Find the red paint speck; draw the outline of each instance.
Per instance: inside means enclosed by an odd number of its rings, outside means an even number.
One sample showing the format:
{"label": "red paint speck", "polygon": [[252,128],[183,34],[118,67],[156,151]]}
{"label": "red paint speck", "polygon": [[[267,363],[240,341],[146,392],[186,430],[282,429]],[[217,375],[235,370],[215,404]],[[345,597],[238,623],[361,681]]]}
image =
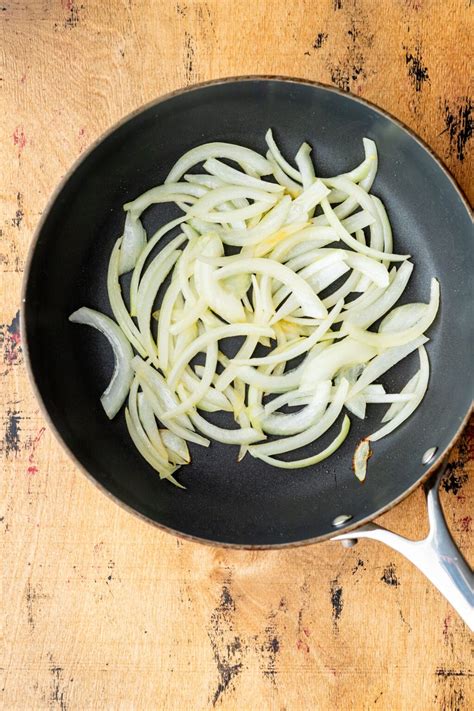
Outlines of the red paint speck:
{"label": "red paint speck", "polygon": [[38,468],[34,462],[35,454],[39,443],[45,431],[45,427],[41,427],[33,440],[31,444],[31,449],[30,454],[28,459],[29,465],[27,469],[27,473],[31,475],[38,473]]}
{"label": "red paint speck", "polygon": [[298,650],[302,651],[306,653],[309,653],[310,650],[308,644],[302,640],[300,639],[298,639],[296,645]]}
{"label": "red paint speck", "polygon": [[472,530],[471,529],[472,517],[468,515],[464,517],[459,520],[460,531],[468,533]]}
{"label": "red paint speck", "polygon": [[26,75],[27,77],[26,73],[24,73],[21,78],[20,81],[23,84],[26,80]]}
{"label": "red paint speck", "polygon": [[307,636],[305,637],[310,637],[310,632],[307,628],[303,628],[303,633]]}
{"label": "red paint speck", "polygon": [[26,135],[22,126],[17,126],[14,131],[12,136],[14,145],[18,147],[18,156],[19,158],[27,142]]}
{"label": "red paint speck", "polygon": [[29,462],[31,463],[33,459],[35,453],[40,440],[42,437],[45,431],[45,427],[41,427],[34,439],[32,443],[31,452],[29,458]]}

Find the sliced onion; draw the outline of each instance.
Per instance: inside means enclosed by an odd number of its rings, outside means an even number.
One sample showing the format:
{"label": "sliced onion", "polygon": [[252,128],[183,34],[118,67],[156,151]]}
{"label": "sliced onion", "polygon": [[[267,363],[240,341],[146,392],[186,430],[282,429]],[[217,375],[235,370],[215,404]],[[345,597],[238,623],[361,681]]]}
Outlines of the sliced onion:
{"label": "sliced onion", "polygon": [[212,341],[207,345],[206,360],[203,376],[201,380],[188,397],[182,401],[180,405],[164,413],[164,417],[173,418],[182,414],[187,413],[199,403],[209,390],[216,370],[218,348],[217,341]]}
{"label": "sliced onion", "polygon": [[389,273],[384,265],[372,258],[362,254],[351,253],[347,253],[346,260],[349,265],[354,269],[365,275],[378,286],[384,288],[389,287]]}
{"label": "sliced onion", "polygon": [[[225,411],[232,411],[232,406],[224,392],[220,392],[216,387],[209,387],[205,395],[197,402],[197,408],[208,412]],[[188,367],[183,371],[181,378],[181,382],[189,392],[193,392],[194,388],[198,386],[200,381],[194,374],[192,368]],[[194,372],[198,372],[196,367]]]}
{"label": "sliced onion", "polygon": [[369,305],[366,304],[364,308],[360,307],[356,309],[348,310],[344,320],[362,328],[368,327],[387,312],[402,295],[407,285],[413,270],[413,265],[409,262],[404,262],[391,280],[387,288]]}
{"label": "sliced onion", "polygon": [[226,183],[225,181],[213,175],[203,174],[186,174],[182,177],[186,182],[193,183],[198,185],[202,185],[210,189],[215,189],[215,188],[224,186]]}
{"label": "sliced onion", "polygon": [[364,343],[360,343],[350,338],[347,338],[330,346],[314,358],[310,358],[306,364],[301,379],[301,387],[306,389],[315,383],[323,380],[332,379],[339,369],[344,366],[365,363],[372,359],[377,353],[376,349],[371,346]]}
{"label": "sliced onion", "polygon": [[177,464],[182,463],[189,463],[191,459],[188,447],[186,441],[169,430],[165,429],[160,429],[160,435],[163,443],[167,451],[171,462],[173,457],[175,459]]}
{"label": "sliced onion", "polygon": [[[363,142],[368,171],[360,181],[360,187],[367,192],[370,190],[376,175],[378,164],[377,150],[374,142],[364,137]],[[357,201],[352,197],[348,197],[342,203],[335,208],[334,212],[337,218],[341,220],[345,218],[353,212],[357,207]],[[327,219],[325,215],[320,215],[316,220],[318,224],[323,225],[328,224]],[[346,177],[353,179],[350,173]]]}
{"label": "sliced onion", "polygon": [[312,149],[310,145],[305,142],[300,147],[295,157],[295,162],[302,179],[303,187],[305,190],[309,188],[316,179],[314,166],[310,156]]}
{"label": "sliced onion", "polygon": [[276,261],[285,262],[294,257],[316,247],[322,248],[335,241],[337,235],[331,227],[318,227],[313,225],[309,225],[290,235],[273,247],[271,258]]}
{"label": "sliced onion", "polygon": [[233,362],[236,365],[267,365],[273,363],[277,363],[290,360],[297,357],[310,350],[322,337],[328,330],[342,309],[343,303],[341,299],[334,307],[328,316],[320,322],[319,326],[314,330],[311,336],[297,343],[289,349],[277,354],[244,360],[235,358]]}
{"label": "sliced onion", "polygon": [[[350,421],[346,415],[339,435],[320,454],[284,463],[272,456],[298,449],[322,436],[335,422],[344,406],[362,420],[370,403],[389,403],[383,426],[369,438],[375,440],[389,433],[409,417],[421,401],[428,385],[429,365],[423,344],[428,340],[425,335],[439,308],[439,284],[432,279],[430,303],[396,306],[414,269],[407,256],[393,254],[393,235],[383,202],[369,193],[377,171],[377,150],[373,141],[364,138],[365,160],[348,172],[325,179],[316,177],[309,144],[303,142],[296,156],[296,169],[283,157],[269,129],[266,138],[269,148],[266,157],[231,143],[211,143],[191,149],[175,163],[165,182],[126,204],[125,235],[116,242],[109,263],[107,286],[116,332],[97,314],[91,323],[107,334],[116,354],[114,376],[102,399],[110,417],[120,408],[128,392],[127,427],[134,444],[148,463],[177,486],[172,472],[190,459],[187,441],[207,447],[210,439],[239,446],[238,461],[248,452],[274,466],[289,469],[312,466],[339,448],[349,431]],[[375,380],[418,347],[421,367],[399,393],[389,393]],[[170,201],[185,214],[165,224],[148,240],[139,215],[151,205]],[[354,466],[357,478],[364,479],[371,450],[366,437],[356,450]],[[238,429],[219,428],[197,412],[232,412]],[[220,339],[241,337],[236,356],[231,360],[219,350]],[[125,302],[119,276],[131,270],[130,309]],[[157,255],[152,250],[175,228],[181,229]],[[154,303],[169,274],[171,278],[158,311]],[[205,365],[190,365],[197,354],[205,353]],[[304,359],[296,368],[286,369],[300,355]],[[366,330],[381,318],[378,333]],[[151,331],[154,318],[157,322],[157,341]],[[335,249],[333,244],[342,241],[347,248]],[[263,442],[267,434],[281,438]],[[186,172],[201,163],[200,172]],[[323,214],[312,217],[319,204]],[[300,410],[282,413],[284,406]],[[266,396],[279,394],[268,403]]]}
{"label": "sliced onion", "polygon": [[365,210],[362,210],[342,220],[341,221],[342,226],[351,234],[370,226],[374,226],[375,219],[372,214]]}
{"label": "sliced onion", "polygon": [[414,412],[421,402],[427,390],[429,379],[429,360],[425,349],[422,345],[418,350],[420,361],[420,368],[416,385],[412,397],[396,415],[386,424],[367,438],[371,441],[375,441],[380,439],[389,434],[404,422]]}
{"label": "sliced onion", "polygon": [[367,402],[365,398],[362,394],[359,394],[349,399],[345,403],[345,407],[353,414],[357,417],[361,419],[365,419],[366,410],[366,406]]}
{"label": "sliced onion", "polygon": [[99,312],[83,306],[69,316],[70,322],[88,325],[100,331],[108,340],[112,348],[114,357],[114,370],[109,384],[101,397],[101,403],[109,419],[114,418],[126,399],[133,379],[133,370],[131,364],[133,356],[133,350],[123,331],[111,318]]}
{"label": "sliced onion", "polygon": [[346,380],[342,380],[337,389],[336,395],[324,414],[317,423],[302,433],[281,439],[250,446],[249,451],[253,456],[257,456],[261,454],[267,455],[273,455],[291,451],[303,447],[312,442],[321,436],[332,426],[342,410],[347,394],[349,385]]}
{"label": "sliced onion", "polygon": [[[140,278],[146,261],[157,244],[166,234],[182,223],[186,216],[184,216],[167,223],[153,235],[139,257],[133,272],[130,287],[130,312],[131,316],[136,316],[136,302]],[[186,239],[186,235],[179,235],[174,243],[172,249],[176,249],[180,247]]]}
{"label": "sliced onion", "polygon": [[366,388],[370,384],[419,347],[428,341],[428,337],[421,336],[414,341],[405,345],[391,348],[381,354],[376,356],[364,370],[350,391],[350,397],[352,397]]}
{"label": "sliced onion", "polygon": [[163,443],[157,423],[154,412],[150,404],[146,398],[143,392],[138,392],[136,401],[139,419],[150,442],[157,452],[167,463],[168,459],[168,454],[165,446]]}
{"label": "sliced onion", "polygon": [[234,246],[247,246],[256,245],[262,242],[268,237],[278,232],[285,222],[291,205],[291,200],[289,196],[284,196],[281,200],[266,213],[256,226],[252,228],[241,230],[233,230],[222,236],[222,240],[226,244]]}
{"label": "sliced onion", "polygon": [[[384,206],[381,200],[375,196],[371,196],[379,217],[383,238],[383,251],[390,254],[393,250],[393,242],[391,226]],[[383,262],[385,266],[389,266],[389,260]]]}
{"label": "sliced onion", "polygon": [[[217,176],[225,183],[235,185],[239,185],[264,190],[268,192],[274,192],[279,193],[283,190],[282,186],[250,176],[244,172],[239,171],[231,167],[215,158],[210,158],[205,162],[203,167],[213,176]],[[218,187],[218,185],[214,185],[211,187]]]}
{"label": "sliced onion", "polygon": [[[249,258],[222,266],[216,273],[216,278],[223,279],[237,273],[242,270],[251,273],[267,274],[272,278],[276,279],[289,287],[292,291],[294,296],[303,310],[304,314],[310,317],[323,318],[327,317],[327,311],[320,300],[304,280],[287,267],[273,260],[260,258]],[[228,258],[224,257],[219,261],[225,263]]]}
{"label": "sliced onion", "polygon": [[[386,291],[385,287],[382,288],[372,284],[368,287],[367,291],[356,298],[345,304],[344,309],[348,312],[354,313],[356,311],[363,310],[379,299]],[[396,267],[392,267],[389,273],[390,283],[393,281],[397,273]],[[344,318],[350,318],[349,313]]]}
{"label": "sliced onion", "polygon": [[252,386],[260,391],[268,393],[282,393],[299,387],[301,379],[302,363],[299,367],[282,375],[271,375],[263,373],[256,369],[250,366],[239,366],[237,369],[237,376],[242,382]]}
{"label": "sliced onion", "polygon": [[210,342],[236,336],[256,334],[267,335],[272,335],[274,331],[270,328],[246,323],[218,327],[206,332],[188,346],[175,362],[168,376],[168,382],[172,388],[177,382],[181,374],[185,367],[192,359],[196,355],[207,346]]}
{"label": "sliced onion", "polygon": [[290,461],[286,461],[278,460],[272,457],[261,454],[254,455],[266,463],[279,468],[290,469],[299,469],[315,465],[334,454],[344,442],[348,435],[350,428],[350,418],[345,414],[340,431],[336,438],[323,450],[318,454],[302,459]]}
{"label": "sliced onion", "polygon": [[227,444],[248,444],[262,439],[262,434],[251,427],[235,429],[225,429],[212,424],[206,420],[197,413],[192,413],[191,418],[193,423],[203,434],[212,439]]}
{"label": "sliced onion", "polygon": [[[400,412],[404,405],[404,402],[399,400],[400,401],[394,401],[392,405],[388,409],[382,419],[382,423],[388,422]],[[419,370],[414,376],[410,379],[401,391],[400,394],[402,396],[406,395],[412,398],[418,381],[419,375]]]}
{"label": "sliced onion", "polygon": [[367,462],[371,455],[370,444],[368,439],[362,439],[356,449],[353,458],[353,467],[355,475],[361,482],[365,480],[367,469]]}
{"label": "sliced onion", "polygon": [[124,210],[132,213],[134,217],[139,217],[143,211],[147,209],[150,205],[159,203],[180,201],[194,204],[195,200],[208,192],[204,187],[183,182],[184,183],[174,183],[167,185],[158,186],[144,193],[132,201],[124,205]]}
{"label": "sliced onion", "polygon": [[321,205],[330,225],[336,232],[339,238],[355,251],[376,259],[380,259],[390,261],[404,261],[410,257],[410,255],[398,255],[377,250],[371,248],[361,244],[354,238],[350,234],[343,226],[328,202],[327,198],[321,199]]}
{"label": "sliced onion", "polygon": [[331,381],[326,381],[317,385],[313,395],[308,404],[298,412],[289,414],[277,413],[263,416],[258,418],[262,430],[268,434],[279,435],[294,435],[314,425],[319,421],[325,410],[328,404],[331,391]]}
{"label": "sliced onion", "polygon": [[218,142],[214,142],[201,145],[188,151],[177,161],[166,178],[165,183],[172,183],[178,180],[192,167],[198,163],[204,162],[211,158],[223,158],[235,161],[245,169],[245,166],[250,166],[259,175],[269,175],[272,171],[271,166],[263,157],[254,151],[244,147],[228,143]]}
{"label": "sliced onion", "polygon": [[272,168],[272,173],[276,181],[279,185],[283,186],[292,198],[296,198],[302,191],[301,185],[290,178],[282,169],[269,150],[266,154],[266,158],[271,166]]}
{"label": "sliced onion", "polygon": [[287,219],[289,223],[303,219],[307,219],[315,208],[330,192],[321,180],[316,180],[297,197],[293,200]]}
{"label": "sliced onion", "polygon": [[[215,273],[217,268],[201,260],[197,260],[194,269],[194,276],[197,290],[203,300],[207,306],[229,323],[246,321],[245,311],[240,300],[227,290],[215,277]],[[200,241],[200,251],[202,256],[215,257],[223,256],[224,252],[222,243],[217,235],[211,233],[202,237]]]}
{"label": "sliced onion", "polygon": [[274,140],[272,130],[270,128],[265,135],[265,139],[269,149],[274,159],[285,173],[294,180],[301,183],[302,179],[300,172],[291,166],[282,155]]}
{"label": "sliced onion", "polygon": [[158,324],[157,341],[158,359],[163,372],[167,373],[170,354],[170,333],[172,312],[181,290],[179,280],[175,278],[171,283],[163,298],[159,315]]}
{"label": "sliced onion", "polygon": [[146,232],[139,218],[133,216],[130,211],[126,216],[123,237],[120,250],[119,269],[119,275],[128,272],[134,268],[138,259],[146,244]]}
{"label": "sliced onion", "polygon": [[[154,457],[152,452],[148,449],[139,435],[130,415],[128,408],[125,411],[125,416],[128,432],[135,446],[143,458],[160,474],[160,478],[169,480],[172,483],[179,488],[184,489],[186,488],[175,480],[171,472],[164,469],[160,463]],[[176,468],[175,466],[172,470],[173,472]]]}
{"label": "sliced onion", "polygon": [[173,420],[173,419],[168,420],[162,417],[164,407],[157,395],[156,391],[150,388],[146,381],[139,378],[140,384],[145,395],[153,409],[158,419],[171,431],[178,436],[188,441],[207,447],[210,445],[210,441],[194,431],[186,428],[179,424],[177,419]]}
{"label": "sliced onion", "polygon": [[[170,467],[166,451],[162,451],[163,447],[161,443],[157,448],[149,437],[139,413],[138,400],[139,381],[136,377],[132,383],[129,394],[128,403],[128,408],[132,422],[136,431],[144,446],[156,461],[161,466],[163,471],[169,469]],[[152,430],[151,422],[147,420],[147,424]],[[157,436],[153,431],[153,437]],[[154,413],[152,412],[153,418]],[[158,436],[159,439],[159,431]]]}
{"label": "sliced onion", "polygon": [[395,308],[387,314],[380,324],[379,329],[379,333],[390,333],[399,332],[407,328],[411,328],[426,316],[429,306],[424,303],[410,303]]}
{"label": "sliced onion", "polygon": [[162,250],[155,259],[153,263],[147,270],[141,282],[137,297],[137,318],[141,336],[141,340],[145,347],[148,356],[156,361],[157,347],[152,335],[150,322],[153,305],[158,291],[181,254],[181,251],[175,250],[166,255],[166,250]]}
{"label": "sliced onion", "polygon": [[402,346],[413,341],[423,334],[430,326],[434,320],[437,314],[439,306],[439,283],[436,279],[432,279],[431,284],[431,293],[430,302],[423,317],[412,327],[401,331],[393,332],[374,333],[366,331],[348,321],[344,322],[344,328],[351,337],[380,349],[392,348],[398,346]]}
{"label": "sliced onion", "polygon": [[113,248],[109,263],[107,282],[107,287],[108,295],[112,311],[118,325],[125,336],[139,354],[145,357],[146,351],[141,341],[141,334],[132,319],[123,300],[119,279],[119,266],[121,238],[119,238]]}

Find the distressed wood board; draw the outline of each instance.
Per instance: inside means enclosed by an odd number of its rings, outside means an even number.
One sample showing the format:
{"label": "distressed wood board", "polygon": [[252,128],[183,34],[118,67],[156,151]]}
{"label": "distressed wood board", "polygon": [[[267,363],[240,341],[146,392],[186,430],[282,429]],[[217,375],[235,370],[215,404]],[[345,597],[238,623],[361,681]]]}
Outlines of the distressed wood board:
{"label": "distressed wood board", "polygon": [[[280,711],[361,709],[426,711],[472,709],[472,650],[467,630],[448,604],[412,565],[382,545],[362,541],[350,550],[333,543],[275,552],[229,551],[178,540],[151,527],[113,504],[76,470],[45,425],[25,375],[18,315],[22,271],[33,232],[51,191],[79,154],[116,120],[160,94],[191,83],[224,76],[255,73],[298,76],[333,84],[379,104],[417,131],[442,158],[472,201],[474,196],[472,138],[472,42],[474,9],[468,0],[341,0],[252,2],[245,0],[34,0],[20,2],[5,0],[0,5],[1,196],[0,291],[0,400],[3,554],[1,699],[2,709],[103,710],[274,709]],[[455,447],[441,493],[449,525],[465,556],[472,562],[473,424]],[[416,537],[427,531],[423,494],[419,490],[380,520],[404,535]]]}

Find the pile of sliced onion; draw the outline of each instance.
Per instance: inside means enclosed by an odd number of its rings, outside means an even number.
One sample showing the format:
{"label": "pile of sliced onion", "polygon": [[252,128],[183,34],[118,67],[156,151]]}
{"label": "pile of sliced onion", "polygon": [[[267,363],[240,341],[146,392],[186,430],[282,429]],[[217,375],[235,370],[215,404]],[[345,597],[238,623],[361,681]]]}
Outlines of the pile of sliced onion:
{"label": "pile of sliced onion", "polygon": [[[294,469],[312,466],[333,454],[344,443],[351,425],[346,411],[363,420],[370,403],[388,404],[381,427],[361,441],[354,454],[354,472],[361,481],[365,478],[371,443],[391,433],[411,416],[422,400],[429,384],[429,365],[425,333],[437,315],[440,297],[438,280],[432,278],[429,302],[397,305],[414,271],[408,255],[394,254],[391,225],[381,200],[370,193],[377,170],[377,153],[374,141],[363,138],[365,156],[360,165],[341,175],[321,179],[311,159],[311,147],[303,142],[292,166],[281,153],[270,129],[265,136],[268,150],[265,156],[242,146],[213,142],[191,149],[176,162],[165,181],[125,205],[124,231],[112,250],[106,283],[114,319],[84,307],[72,314],[69,320],[98,328],[110,341],[115,359],[113,376],[101,399],[107,417],[113,418],[126,401],[125,418],[130,437],[143,458],[165,479],[180,487],[173,474],[191,459],[187,443],[209,446],[211,440],[239,446],[239,461],[248,453],[274,467]],[[399,393],[387,393],[377,379],[417,349],[420,367]],[[140,217],[151,205],[174,203],[182,214],[148,236]],[[312,455],[282,460],[277,457],[301,449],[322,437],[339,421],[338,432],[331,442]],[[211,423],[205,413],[229,412],[236,424],[228,428]],[[222,340],[240,338],[239,350],[231,360],[222,351]],[[131,272],[127,295],[121,276]],[[167,285],[157,311],[157,295]]]}

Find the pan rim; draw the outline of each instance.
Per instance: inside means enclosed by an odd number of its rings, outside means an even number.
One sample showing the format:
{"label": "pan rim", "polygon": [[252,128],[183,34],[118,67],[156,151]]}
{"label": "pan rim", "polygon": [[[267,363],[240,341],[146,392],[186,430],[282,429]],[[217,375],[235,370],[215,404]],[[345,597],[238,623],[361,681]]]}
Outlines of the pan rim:
{"label": "pan rim", "polygon": [[450,452],[464,429],[474,409],[472,403],[446,448],[438,453],[430,467],[409,487],[402,494],[364,518],[322,535],[295,541],[270,543],[258,545],[220,541],[183,532],[156,521],[133,507],[114,494],[96,479],[79,460],[66,443],[56,426],[45,404],[35,377],[30,357],[26,320],[27,308],[26,295],[33,259],[37,244],[45,223],[57,199],[70,178],[95,150],[101,144],[120,127],[146,111],[177,96],[211,86],[245,82],[270,81],[314,87],[342,96],[368,107],[393,123],[412,138],[428,153],[451,184],[472,219],[473,213],[465,193],[439,157],[430,146],[404,123],[387,111],[368,100],[318,81],[278,75],[240,75],[219,78],[182,87],[162,95],[139,107],[118,120],[89,145],[86,150],[76,159],[57,185],[47,202],[42,215],[33,234],[28,250],[21,287],[20,322],[22,346],[28,378],[42,415],[58,443],[69,458],[93,485],[122,508],[145,522],[154,526],[162,531],[186,540],[215,547],[252,550],[270,550],[297,547],[330,540],[334,535],[340,535],[357,529],[389,511],[406,498],[434,473]]}

